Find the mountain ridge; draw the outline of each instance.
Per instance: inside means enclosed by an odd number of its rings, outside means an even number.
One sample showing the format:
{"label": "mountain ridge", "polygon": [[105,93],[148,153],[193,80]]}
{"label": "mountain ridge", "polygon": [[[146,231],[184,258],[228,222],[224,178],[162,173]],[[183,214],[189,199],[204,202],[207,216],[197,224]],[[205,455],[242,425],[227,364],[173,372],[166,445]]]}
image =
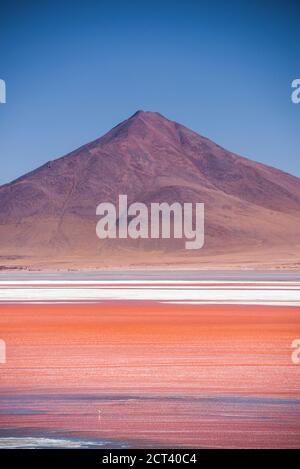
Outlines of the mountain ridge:
{"label": "mountain ridge", "polygon": [[[92,252],[100,253],[108,264],[113,250],[127,251],[129,265],[136,256],[146,256],[147,252],[156,253],[158,257],[167,253],[167,258],[189,256],[175,240],[148,243],[140,241],[116,244],[98,241],[95,234],[96,217],[95,212],[96,206],[103,201],[116,203],[118,194],[128,194],[129,203],[137,201],[149,204],[153,201],[162,202],[204,202],[206,206],[206,246],[196,255],[211,257],[226,244],[229,252],[244,254],[254,248],[276,249],[280,252],[300,244],[300,179],[277,169],[236,155],[184,126],[157,113],[140,110],[102,136],[57,159],[50,161],[10,183],[0,186],[0,255],[28,255],[34,264],[50,253],[57,259],[67,257],[72,265],[72,255],[81,257],[81,265],[90,262]],[[293,224],[293,231],[286,228],[288,224]],[[104,265],[101,259],[98,266]]]}

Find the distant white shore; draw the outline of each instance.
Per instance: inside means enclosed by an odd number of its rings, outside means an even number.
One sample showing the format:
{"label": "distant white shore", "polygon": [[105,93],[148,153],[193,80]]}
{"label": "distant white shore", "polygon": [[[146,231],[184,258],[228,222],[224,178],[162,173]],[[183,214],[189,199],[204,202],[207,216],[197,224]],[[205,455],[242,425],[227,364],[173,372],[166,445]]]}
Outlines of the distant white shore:
{"label": "distant white shore", "polygon": [[66,303],[114,301],[155,301],[167,303],[188,304],[242,304],[300,306],[300,281],[261,281],[246,280],[240,281],[226,280],[176,280],[172,279],[150,280],[48,280],[0,280],[0,303],[28,302],[33,303]]}

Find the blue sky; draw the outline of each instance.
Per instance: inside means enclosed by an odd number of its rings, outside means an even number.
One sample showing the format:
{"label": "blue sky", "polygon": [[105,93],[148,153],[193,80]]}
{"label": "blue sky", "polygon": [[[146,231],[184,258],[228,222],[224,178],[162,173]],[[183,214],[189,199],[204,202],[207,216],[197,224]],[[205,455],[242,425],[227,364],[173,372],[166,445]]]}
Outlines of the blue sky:
{"label": "blue sky", "polygon": [[7,103],[0,106],[0,148],[1,164],[0,185],[10,181],[51,159],[57,158],[101,135],[139,109],[156,111],[187,126],[232,151],[300,176],[300,105],[293,104],[290,98],[292,80],[300,77],[300,3],[296,1],[179,1],[123,2],[113,1],[12,1],[2,0],[0,6],[0,77],[7,82]]}

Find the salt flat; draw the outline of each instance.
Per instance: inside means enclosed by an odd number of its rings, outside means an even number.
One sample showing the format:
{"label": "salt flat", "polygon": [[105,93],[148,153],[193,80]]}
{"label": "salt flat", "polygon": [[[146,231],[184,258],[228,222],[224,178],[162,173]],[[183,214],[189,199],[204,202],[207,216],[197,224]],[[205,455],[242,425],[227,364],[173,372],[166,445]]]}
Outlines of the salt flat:
{"label": "salt flat", "polygon": [[0,280],[0,303],[19,302],[94,302],[124,300],[142,300],[178,303],[215,304],[243,304],[300,306],[300,281],[254,281],[246,280],[242,281],[200,280],[174,280],[165,278],[164,280],[63,280],[54,279],[50,280],[45,279],[15,280]]}

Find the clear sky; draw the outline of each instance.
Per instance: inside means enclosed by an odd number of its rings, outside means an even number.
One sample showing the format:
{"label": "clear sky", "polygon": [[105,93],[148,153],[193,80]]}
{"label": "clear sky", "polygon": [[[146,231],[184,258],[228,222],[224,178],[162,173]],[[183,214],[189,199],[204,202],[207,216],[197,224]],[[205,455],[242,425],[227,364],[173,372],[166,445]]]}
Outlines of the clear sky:
{"label": "clear sky", "polygon": [[300,77],[300,2],[288,0],[190,1],[112,1],[0,0],[0,77],[7,82],[7,104],[0,104],[0,151],[1,163],[0,184],[8,182],[51,159],[59,157],[81,145],[98,137],[139,109],[156,111],[189,127],[232,151],[300,176],[300,105],[293,104],[290,97],[292,80]]}

